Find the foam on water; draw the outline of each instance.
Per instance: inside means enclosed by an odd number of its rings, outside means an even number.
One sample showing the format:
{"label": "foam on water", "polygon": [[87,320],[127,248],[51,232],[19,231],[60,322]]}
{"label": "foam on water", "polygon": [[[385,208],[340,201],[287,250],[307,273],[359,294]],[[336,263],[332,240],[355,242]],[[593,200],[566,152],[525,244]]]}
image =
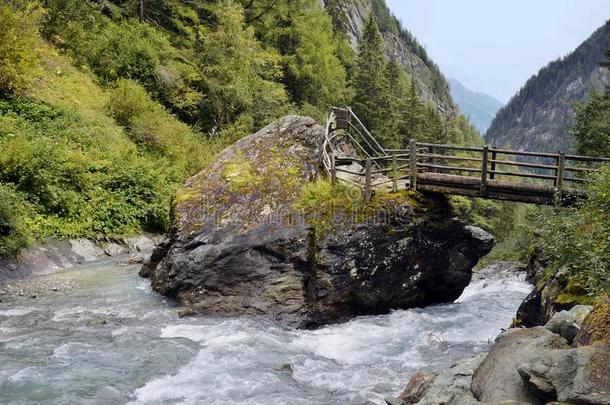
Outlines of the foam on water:
{"label": "foam on water", "polygon": [[487,349],[500,330],[509,324],[519,304],[531,289],[524,281],[512,279],[484,280],[473,283],[454,304],[392,312],[388,315],[361,317],[346,323],[309,331],[284,329],[272,323],[247,317],[226,318],[204,317],[178,319],[172,303],[154,293],[136,274],[136,266],[130,269],[110,267],[72,271],[84,288],[36,301],[37,308],[28,306],[26,301],[10,308],[0,303],[0,372],[0,403],[17,403],[27,397],[30,402],[55,404],[103,401],[95,395],[120,395],[116,403],[149,404],[331,404],[361,403],[368,400],[381,404],[384,396],[397,394],[414,371],[423,368],[431,369],[448,366],[455,360]]}

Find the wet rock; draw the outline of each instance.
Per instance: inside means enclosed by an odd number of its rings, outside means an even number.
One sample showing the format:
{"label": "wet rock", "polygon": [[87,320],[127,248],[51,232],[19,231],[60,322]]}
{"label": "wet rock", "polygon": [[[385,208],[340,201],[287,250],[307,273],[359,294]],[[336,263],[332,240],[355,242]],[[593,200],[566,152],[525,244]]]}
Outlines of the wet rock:
{"label": "wet rock", "polygon": [[569,311],[562,311],[555,314],[544,327],[554,333],[558,334],[564,338],[570,343],[572,343],[586,318],[591,312],[593,308],[592,306],[578,305]]}
{"label": "wet rock", "polygon": [[94,244],[91,240],[85,239],[73,239],[69,241],[72,251],[76,254],[80,256],[84,262],[90,262],[98,260],[102,256],[104,255],[104,251],[99,247]]}
{"label": "wet rock", "polygon": [[289,363],[285,363],[274,369],[276,371],[290,375],[292,375],[294,371],[293,365]]}
{"label": "wet rock", "polygon": [[[374,215],[358,221],[350,221],[349,213],[336,208],[324,222],[300,210],[297,204],[303,188],[321,175],[320,150],[324,129],[309,118],[289,116],[238,142],[224,151],[210,168],[190,179],[174,198],[172,232],[168,239],[159,244],[140,274],[151,279],[155,290],[201,312],[228,315],[248,314],[269,318],[285,326],[310,327],[345,321],[354,316],[386,313],[393,309],[407,308],[452,301],[458,298],[471,279],[471,270],[481,257],[492,248],[493,238],[481,229],[466,226],[454,217],[446,200],[441,196],[404,195],[398,200],[381,201]],[[321,201],[321,215],[326,215],[329,210]],[[352,198],[348,189],[344,198]]]}
{"label": "wet rock", "polygon": [[385,404],[386,402],[386,405],[407,405],[406,402],[397,398],[388,397],[384,398],[384,400]]}
{"label": "wet rock", "polygon": [[130,250],[125,246],[120,245],[116,243],[112,243],[108,243],[103,246],[104,252],[107,256],[114,257],[115,257],[127,254]]}
{"label": "wet rock", "polygon": [[542,401],[555,401],[579,404],[610,404],[610,347],[606,345],[600,345],[568,349],[547,351],[532,358],[518,366],[518,372],[526,383]]}
{"label": "wet rock", "polygon": [[197,311],[193,308],[189,307],[186,307],[179,309],[177,312],[178,317],[181,318],[197,315]]}
{"label": "wet rock", "polygon": [[[411,399],[404,401],[408,404],[429,405],[467,405],[480,403],[474,397],[470,389],[473,374],[475,370],[481,363],[487,354],[481,353],[475,356],[461,360],[456,363],[447,369],[440,372],[428,385],[419,399],[415,402],[413,402],[422,392],[418,393],[417,383],[412,386],[416,389],[409,394],[414,394]],[[430,380],[431,376],[423,378],[424,386],[426,379]],[[404,391],[399,398],[403,398]],[[415,375],[416,379],[423,380]]]}
{"label": "wet rock", "polygon": [[518,309],[516,318],[517,320],[517,326],[531,327],[543,325],[545,321],[542,308],[542,299],[538,290],[534,289],[523,301]]}
{"label": "wet rock", "polygon": [[602,294],[598,299],[589,315],[587,316],[580,329],[574,341],[574,346],[584,346],[594,344],[603,344],[610,345],[610,298]]}
{"label": "wet rock", "polygon": [[535,327],[528,329],[511,329],[499,338],[488,355],[476,370],[472,379],[471,390],[478,401],[485,403],[492,403],[496,404],[511,400],[519,403],[536,405],[542,403],[540,399],[530,391],[518,371],[517,366],[537,358],[542,354],[558,348],[563,348],[567,346],[566,340],[542,327]]}
{"label": "wet rock", "polygon": [[87,405],[118,405],[126,403],[128,399],[116,389],[112,387],[107,386],[100,389],[94,393],[92,398],[84,403]]}
{"label": "wet rock", "polygon": [[437,374],[433,373],[419,372],[411,377],[407,386],[399,396],[398,398],[404,402],[409,405],[414,404],[421,400],[423,396],[427,393],[432,383],[436,378]]}
{"label": "wet rock", "polygon": [[496,280],[501,279],[507,279],[512,280],[522,278],[526,276],[525,271],[525,266],[522,262],[508,261],[501,261],[488,266],[473,274],[472,282],[490,279]]}

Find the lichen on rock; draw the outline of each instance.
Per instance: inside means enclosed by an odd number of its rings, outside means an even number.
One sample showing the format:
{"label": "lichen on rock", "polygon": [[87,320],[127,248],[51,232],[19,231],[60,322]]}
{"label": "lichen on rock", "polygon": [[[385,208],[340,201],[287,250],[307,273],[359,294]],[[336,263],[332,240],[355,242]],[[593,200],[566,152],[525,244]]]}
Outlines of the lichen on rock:
{"label": "lichen on rock", "polygon": [[445,199],[438,195],[424,196],[412,192],[396,193],[377,192],[371,201],[363,202],[360,190],[342,186],[333,186],[325,180],[320,160],[324,129],[311,118],[288,116],[239,141],[222,152],[214,164],[188,181],[175,197],[172,209],[173,227],[170,236],[156,248],[149,264],[142,269],[141,274],[151,278],[154,289],[199,312],[232,315],[246,314],[267,317],[285,326],[310,327],[347,320],[356,315],[385,313],[392,309],[406,308],[450,301],[457,298],[470,281],[472,268],[491,248],[494,238],[479,229],[467,227],[453,216]]}

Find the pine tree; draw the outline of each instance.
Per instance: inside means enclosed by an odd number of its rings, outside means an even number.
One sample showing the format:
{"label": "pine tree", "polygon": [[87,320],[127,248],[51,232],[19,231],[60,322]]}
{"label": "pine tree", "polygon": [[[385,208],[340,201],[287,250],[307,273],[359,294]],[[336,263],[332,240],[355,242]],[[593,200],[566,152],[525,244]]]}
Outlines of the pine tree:
{"label": "pine tree", "polygon": [[347,0],[328,0],[326,3],[326,9],[328,14],[331,18],[332,22],[335,32],[341,34],[346,35],[349,29],[349,21],[346,9],[347,5]]}
{"label": "pine tree", "polygon": [[331,105],[345,105],[350,98],[345,67],[338,56],[338,43],[335,39],[331,18],[318,5],[316,0],[296,0],[292,2],[280,3],[256,24],[257,34],[265,42],[280,51],[283,68],[282,81],[296,106],[310,105],[325,113]]}
{"label": "pine tree", "polygon": [[406,95],[405,104],[406,108],[405,113],[405,118],[401,132],[405,134],[408,139],[413,139],[421,141],[425,139],[423,124],[425,120],[424,111],[424,106],[420,99],[415,82],[411,80],[411,84]]}
{"label": "pine tree", "polygon": [[387,64],[386,71],[386,77],[388,81],[389,89],[389,105],[386,123],[388,134],[388,148],[396,148],[405,147],[407,143],[407,137],[404,132],[406,116],[408,97],[409,81],[397,61],[393,56]]}
{"label": "pine tree", "polygon": [[606,60],[602,62],[600,62],[600,66],[607,68],[610,68],[610,49],[609,49],[605,51],[605,54]]}
{"label": "pine tree", "polygon": [[222,1],[214,9],[217,20],[216,30],[208,33],[202,38],[199,51],[199,65],[204,79],[205,97],[203,104],[202,119],[209,128],[223,128],[234,122],[242,115],[247,115],[255,127],[261,125],[276,115],[281,107],[286,104],[287,99],[283,86],[275,82],[280,73],[278,54],[264,49],[254,36],[254,29],[245,25],[242,7],[230,1]]}
{"label": "pine tree", "polygon": [[364,29],[359,48],[359,53],[356,65],[356,73],[354,83],[355,90],[354,109],[368,129],[383,142],[391,139],[391,135],[387,134],[387,128],[386,121],[389,108],[389,84],[386,75],[386,63],[381,35],[376,24],[374,17],[370,14]]}

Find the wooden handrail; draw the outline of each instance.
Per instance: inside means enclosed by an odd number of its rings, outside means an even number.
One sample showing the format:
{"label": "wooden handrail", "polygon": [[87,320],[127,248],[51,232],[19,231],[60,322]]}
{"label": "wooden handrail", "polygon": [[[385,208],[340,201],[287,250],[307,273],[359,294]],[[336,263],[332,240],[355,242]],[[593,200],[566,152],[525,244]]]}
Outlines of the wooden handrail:
{"label": "wooden handrail", "polygon": [[[576,187],[591,181],[588,175],[600,171],[599,164],[610,163],[610,158],[573,155],[561,153],[519,151],[486,146],[482,147],[427,143],[410,140],[407,149],[384,149],[349,108],[341,110],[341,116],[336,118],[339,124],[334,125],[334,109],[330,113],[324,144],[322,148],[322,161],[331,178],[332,183],[343,182],[363,189],[364,199],[369,201],[376,189],[383,188],[395,192],[405,188],[417,191],[419,179],[423,190],[526,202],[543,203],[562,202],[574,195],[585,196],[584,191],[578,191]],[[350,157],[340,155],[344,142],[359,155]],[[353,163],[358,163],[363,169],[351,170],[346,168]],[[497,180],[499,176],[506,176],[516,180],[505,179]],[[510,167],[529,170],[510,171]],[[538,181],[525,181],[531,178]]]}

